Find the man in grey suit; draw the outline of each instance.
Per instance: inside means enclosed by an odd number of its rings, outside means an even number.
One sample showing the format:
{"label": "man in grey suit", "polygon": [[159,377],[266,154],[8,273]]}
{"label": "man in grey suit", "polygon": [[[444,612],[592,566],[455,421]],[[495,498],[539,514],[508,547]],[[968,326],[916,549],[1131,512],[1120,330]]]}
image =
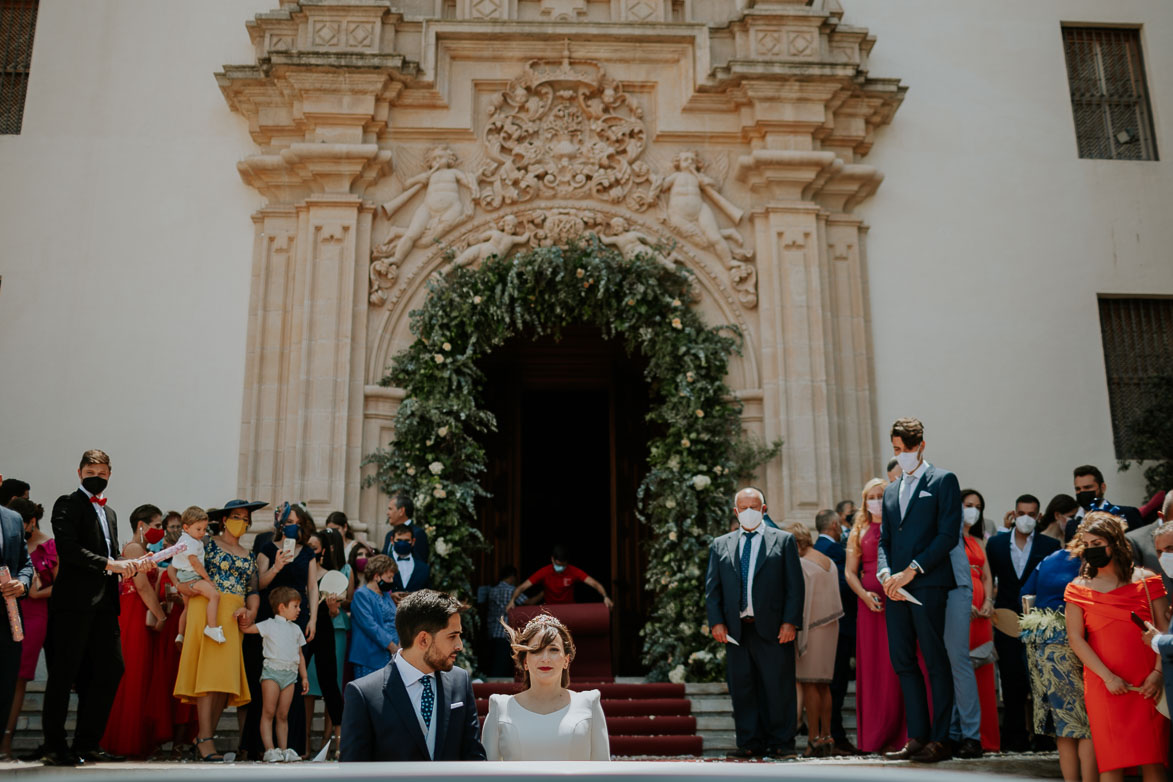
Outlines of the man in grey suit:
{"label": "man in grey suit", "polygon": [[727,645],[727,680],[733,704],[737,749],[729,753],[730,758],[745,759],[762,756],[782,758],[795,757],[794,738],[796,732],[795,639],[803,618],[804,584],[796,543],[790,533],[763,524],[763,496],[756,488],[745,488],[736,495],[734,509],[740,528],[715,539],[710,546],[705,593],[707,617],[714,640]]}
{"label": "man in grey suit", "polygon": [[341,762],[486,760],[486,753],[482,745],[475,696],[468,673],[454,664],[458,653],[463,649],[460,604],[453,596],[430,590],[420,590],[405,597],[398,606],[395,623],[403,646],[385,668],[348,683],[345,696],[340,757]]}
{"label": "man in grey suit", "polygon": [[1154,540],[1158,533],[1159,528],[1166,523],[1173,522],[1173,490],[1166,493],[1161,510],[1156,521],[1126,533],[1126,537],[1132,546],[1134,563],[1162,576],[1167,595],[1173,595],[1173,580],[1161,567],[1159,561],[1159,553]]}

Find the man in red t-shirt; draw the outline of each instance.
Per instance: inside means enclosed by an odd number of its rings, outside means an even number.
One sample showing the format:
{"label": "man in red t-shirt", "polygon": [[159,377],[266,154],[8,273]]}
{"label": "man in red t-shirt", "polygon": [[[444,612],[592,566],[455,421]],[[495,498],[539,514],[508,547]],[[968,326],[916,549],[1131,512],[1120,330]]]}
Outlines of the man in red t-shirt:
{"label": "man in red t-shirt", "polygon": [[574,584],[581,582],[595,590],[603,597],[603,602],[609,610],[613,604],[602,585],[582,570],[573,566],[568,563],[568,549],[562,545],[556,545],[552,551],[551,564],[544,566],[515,588],[510,603],[514,604],[520,594],[535,586],[541,587],[544,592],[546,604],[563,604],[574,603]]}

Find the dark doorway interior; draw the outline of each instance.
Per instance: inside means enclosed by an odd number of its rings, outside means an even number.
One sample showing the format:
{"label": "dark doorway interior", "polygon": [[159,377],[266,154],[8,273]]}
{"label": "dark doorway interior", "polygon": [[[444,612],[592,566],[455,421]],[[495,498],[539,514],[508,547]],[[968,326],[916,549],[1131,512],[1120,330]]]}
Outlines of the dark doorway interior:
{"label": "dark doorway interior", "polygon": [[[620,340],[605,340],[598,329],[579,327],[564,330],[561,338],[513,339],[484,359],[484,403],[497,417],[498,431],[484,438],[488,467],[483,486],[494,495],[478,505],[479,524],[491,548],[480,558],[477,584],[493,584],[502,565],[516,565],[522,580],[549,562],[551,546],[560,542],[571,548],[570,561],[602,583],[615,603],[613,618],[613,670],[619,675],[641,674],[639,631],[651,603],[643,585],[645,531],[635,515],[636,491],[646,469],[648,430],[645,420],[649,392],[641,356],[627,357]],[[600,601],[598,593],[580,585],[575,595],[579,601]]]}

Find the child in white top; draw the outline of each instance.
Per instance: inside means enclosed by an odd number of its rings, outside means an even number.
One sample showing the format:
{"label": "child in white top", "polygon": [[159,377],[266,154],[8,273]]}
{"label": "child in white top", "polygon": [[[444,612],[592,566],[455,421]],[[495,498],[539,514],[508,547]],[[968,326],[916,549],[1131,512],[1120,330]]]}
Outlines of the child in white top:
{"label": "child in white top", "polygon": [[[207,533],[209,517],[201,508],[193,506],[186,509],[181,516],[182,534],[177,542],[186,545],[186,549],[175,556],[171,563],[177,572],[177,581],[186,585],[195,592],[207,599],[205,635],[220,644],[226,643],[226,639],[218,619],[219,593],[211,581],[204,566],[204,548],[203,539]],[[184,596],[184,611],[180,621],[180,628],[185,628],[188,597]],[[182,644],[182,635],[175,640]]]}
{"label": "child in white top", "polygon": [[[262,635],[264,660],[261,676],[262,708],[260,731],[265,750],[263,761],[268,762],[299,761],[297,752],[288,748],[288,712],[294,696],[294,683],[300,677],[302,694],[308,691],[307,668],[301,648],[306,642],[304,635],[296,623],[301,601],[299,593],[290,586],[275,587],[268,598],[276,616],[245,628],[242,632]],[[277,748],[273,742],[274,720],[276,724]]]}

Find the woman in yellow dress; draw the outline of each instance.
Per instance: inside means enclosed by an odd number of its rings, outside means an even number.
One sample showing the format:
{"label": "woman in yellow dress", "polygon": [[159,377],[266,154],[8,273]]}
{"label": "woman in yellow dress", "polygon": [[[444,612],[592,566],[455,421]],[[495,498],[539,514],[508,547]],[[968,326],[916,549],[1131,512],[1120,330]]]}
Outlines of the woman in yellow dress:
{"label": "woman in yellow dress", "polygon": [[228,759],[217,752],[212,738],[222,712],[227,705],[242,706],[249,703],[251,698],[244,670],[240,626],[252,623],[259,607],[258,574],[255,555],[239,543],[251,523],[251,512],[268,503],[233,500],[207,514],[214,520],[222,520],[222,532],[207,544],[205,552],[205,567],[220,596],[218,618],[227,641],[221,645],[203,635],[207,599],[190,591],[185,637],[173,694],[185,702],[196,704],[200,734],[193,743],[196,758],[206,762],[219,762]]}

